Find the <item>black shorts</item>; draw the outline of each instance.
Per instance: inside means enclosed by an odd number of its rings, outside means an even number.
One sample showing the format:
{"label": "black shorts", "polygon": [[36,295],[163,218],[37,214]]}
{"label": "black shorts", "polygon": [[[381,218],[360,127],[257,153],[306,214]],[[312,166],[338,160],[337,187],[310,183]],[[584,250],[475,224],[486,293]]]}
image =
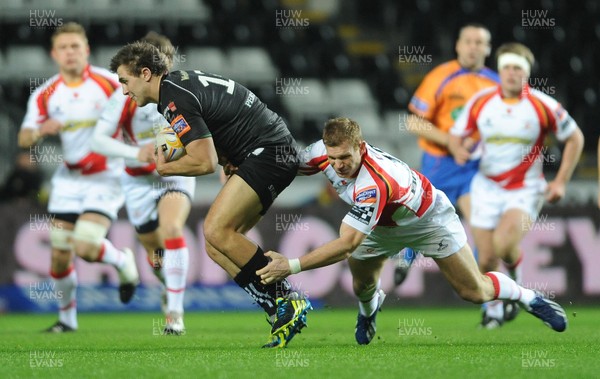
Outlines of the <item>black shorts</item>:
{"label": "black shorts", "polygon": [[259,196],[263,208],[260,214],[264,215],[272,204],[276,197],[292,182],[296,175],[299,167],[298,154],[298,148],[293,138],[291,136],[280,143],[258,148],[251,152],[238,168],[236,175],[240,176]]}

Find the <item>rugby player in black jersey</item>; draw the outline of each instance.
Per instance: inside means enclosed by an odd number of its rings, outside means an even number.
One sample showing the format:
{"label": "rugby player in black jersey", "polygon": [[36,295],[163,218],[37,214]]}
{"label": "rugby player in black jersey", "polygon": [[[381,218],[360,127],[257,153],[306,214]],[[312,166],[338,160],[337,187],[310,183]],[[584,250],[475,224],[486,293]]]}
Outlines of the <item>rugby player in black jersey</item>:
{"label": "rugby player in black jersey", "polygon": [[294,140],[283,120],[246,88],[230,79],[197,70],[168,72],[165,55],[154,46],[143,42],[136,42],[122,47],[111,60],[110,69],[118,74],[124,93],[136,101],[141,108],[149,103],[156,103],[159,111],[171,125],[185,146],[187,154],[176,161],[166,162],[162,154],[157,154],[157,171],[162,175],[199,176],[215,172],[217,164],[222,164],[231,176],[219,193],[209,210],[204,223],[204,231],[207,253],[218,264],[266,311],[272,326],[270,340],[264,347],[284,347],[306,323],[306,313],[311,307],[310,302],[296,294],[286,280],[264,285],[255,273],[269,262],[260,247],[244,235],[266,212],[276,197],[292,182],[298,169],[297,151]]}

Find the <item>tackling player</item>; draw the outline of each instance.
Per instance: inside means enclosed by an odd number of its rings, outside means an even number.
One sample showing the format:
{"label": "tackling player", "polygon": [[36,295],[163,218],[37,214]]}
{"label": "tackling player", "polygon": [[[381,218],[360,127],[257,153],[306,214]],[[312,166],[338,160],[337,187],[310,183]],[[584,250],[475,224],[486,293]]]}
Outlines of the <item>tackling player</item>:
{"label": "tackling player", "polygon": [[[465,164],[472,154],[462,145],[463,140],[476,132],[480,133],[483,150],[479,171],[472,181],[471,194],[471,223],[473,234],[479,253],[479,262],[482,270],[496,270],[500,260],[513,269],[511,275],[520,280],[519,264],[522,259],[519,244],[536,219],[545,199],[554,204],[564,196],[566,185],[570,179],[583,149],[584,137],[576,123],[556,100],[528,85],[530,71],[534,61],[533,53],[524,45],[517,43],[507,43],[497,49],[497,59],[501,82],[500,86],[483,90],[471,99],[452,129],[449,147],[459,165]],[[554,133],[559,140],[566,142],[559,170],[554,180],[547,184],[543,176],[544,142],[547,133]],[[492,329],[501,325],[507,318],[502,304],[493,301],[484,311],[482,325]]]}
{"label": "tackling player", "polygon": [[[154,273],[165,287],[166,293],[162,298],[166,321],[164,333],[179,335],[185,332],[183,320],[183,304],[189,261],[189,252],[183,236],[183,228],[190,211],[195,188],[195,177],[162,177],[155,171],[154,149],[155,135],[157,131],[169,125],[154,106],[138,107],[135,101],[119,91],[114,91],[94,130],[92,149],[96,152],[109,157],[118,157],[125,158],[126,168],[121,177],[121,182],[125,195],[127,211],[130,222],[134,225],[140,241],[146,250]],[[142,40],[152,44],[167,56],[169,69],[172,65],[174,47],[167,38],[151,31]],[[123,141],[117,140],[116,136],[123,134]]]}
{"label": "tackling player", "polygon": [[[471,23],[461,27],[455,47],[457,59],[441,64],[427,74],[412,98],[408,107],[412,115],[407,118],[407,129],[419,137],[419,145],[424,151],[420,170],[435,186],[446,194],[454,206],[458,207],[463,217],[468,221],[470,214],[469,188],[471,181],[477,170],[479,160],[474,158],[462,166],[456,164],[447,149],[450,129],[466,103],[473,95],[482,89],[494,86],[498,83],[497,73],[484,66],[486,57],[490,55],[491,47],[491,36],[489,30],[481,24]],[[395,281],[398,286],[405,279],[410,265],[416,256],[412,250],[406,250],[404,259],[399,259],[395,274]]]}
{"label": "tackling player", "polygon": [[295,142],[283,120],[246,88],[227,78],[199,71],[180,71],[168,72],[168,66],[159,50],[147,43],[133,43],[122,48],[111,60],[111,70],[117,72],[125,94],[135,100],[139,106],[157,102],[159,112],[166,118],[185,146],[186,155],[175,161],[166,162],[162,154],[157,154],[157,171],[164,176],[178,175],[197,176],[213,173],[218,163],[237,167],[235,173],[227,180],[208,212],[204,225],[207,253],[218,264],[266,311],[272,326],[270,342],[265,347],[284,347],[305,324],[306,314],[311,307],[309,300],[299,298],[286,280],[263,285],[255,272],[269,263],[261,248],[243,234],[255,225],[266,212],[274,200],[294,179],[298,166]]}
{"label": "tackling player", "polygon": [[62,294],[58,322],[46,331],[61,333],[78,329],[76,305],[77,276],[73,265],[73,253],[89,262],[101,262],[111,264],[118,270],[120,279],[120,300],[126,304],[133,296],[139,278],[133,253],[127,249],[121,251],[105,238],[109,228],[123,202],[119,178],[123,166],[119,160],[109,159],[91,151],[90,146],[93,130],[101,111],[108,99],[118,86],[115,76],[106,70],[88,64],[89,48],[85,31],[81,25],[70,22],[57,29],[52,36],[52,57],[59,67],[59,72],[36,90],[29,99],[27,110],[19,135],[19,146],[24,148],[32,146],[45,137],[56,135],[60,137],[65,164],[60,166],[53,175],[48,210],[52,217],[52,227],[50,234],[52,253],[50,273],[56,284],[56,290]]}
{"label": "tackling player", "polygon": [[444,193],[436,189],[425,176],[409,168],[405,163],[390,155],[369,145],[363,140],[358,123],[346,118],[337,118],[328,121],[325,126],[322,139],[308,147],[302,160],[301,173],[308,174],[323,172],[336,189],[341,199],[352,206],[340,225],[340,237],[298,258],[289,260],[276,252],[266,252],[266,256],[273,260],[257,273],[266,285],[298,272],[325,266],[347,259],[353,276],[353,289],[360,302],[355,334],[358,344],[369,344],[376,332],[376,316],[383,300],[383,293],[379,288],[380,273],[387,258],[396,255],[400,248],[409,247],[435,260],[441,271],[455,290],[464,299],[478,304],[495,299],[508,299],[517,301],[529,311],[557,332],[566,330],[567,320],[564,310],[557,304],[526,288],[520,286],[507,276],[499,272],[480,273],[466,238],[466,234],[452,205]]}

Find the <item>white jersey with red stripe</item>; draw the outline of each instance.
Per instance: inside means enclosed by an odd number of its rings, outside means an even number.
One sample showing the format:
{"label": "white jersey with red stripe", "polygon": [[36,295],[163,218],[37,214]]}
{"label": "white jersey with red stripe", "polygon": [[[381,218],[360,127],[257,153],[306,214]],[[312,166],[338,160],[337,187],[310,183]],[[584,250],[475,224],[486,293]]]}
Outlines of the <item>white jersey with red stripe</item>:
{"label": "white jersey with red stripe", "polygon": [[468,103],[451,130],[451,134],[465,138],[478,130],[481,136],[482,154],[479,170],[482,174],[494,181],[504,188],[509,189],[538,186],[545,181],[543,174],[544,139],[549,132],[554,133],[559,141],[565,141],[577,128],[577,124],[555,99],[535,89],[525,87],[520,97],[513,102],[503,98],[499,86],[478,92]]}
{"label": "white jersey with red stripe", "polygon": [[393,227],[413,224],[422,219],[433,206],[436,196],[436,191],[429,180],[400,160],[368,144],[356,177],[349,179],[339,177],[329,163],[324,142],[320,140],[307,147],[301,155],[300,175],[310,175],[322,171],[330,181],[338,193],[341,199],[352,206],[350,212],[344,217],[343,222],[365,234],[370,234],[375,227]]}
{"label": "white jersey with red stripe", "polygon": [[115,160],[108,160],[102,155],[92,152],[90,143],[95,125],[108,99],[119,86],[117,76],[105,69],[88,65],[83,72],[82,81],[76,85],[67,85],[60,74],[52,77],[36,89],[29,99],[26,114],[21,127],[23,129],[39,129],[41,124],[48,119],[54,119],[60,122],[63,126],[59,134],[62,146],[63,159],[67,167],[80,170],[83,175],[92,174],[113,169],[119,171],[122,162]]}
{"label": "white jersey with red stripe", "polygon": [[130,97],[126,96],[120,91],[115,91],[101,115],[95,131],[95,136],[111,137],[121,133],[123,144],[119,140],[104,138],[100,143],[94,143],[94,149],[108,156],[114,156],[125,157],[126,171],[140,173],[144,171],[149,174],[154,171],[156,165],[137,160],[138,147],[154,143],[156,133],[169,125],[162,115],[152,106],[139,107]]}

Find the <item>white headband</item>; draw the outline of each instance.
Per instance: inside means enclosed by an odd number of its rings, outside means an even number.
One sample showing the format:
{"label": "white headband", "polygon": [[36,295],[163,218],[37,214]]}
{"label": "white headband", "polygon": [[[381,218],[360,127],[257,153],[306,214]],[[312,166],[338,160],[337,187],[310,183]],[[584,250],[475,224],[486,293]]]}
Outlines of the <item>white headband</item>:
{"label": "white headband", "polygon": [[529,76],[531,66],[525,57],[514,53],[504,53],[499,56],[498,61],[498,70],[502,69],[505,65],[514,65],[519,67],[523,69]]}

